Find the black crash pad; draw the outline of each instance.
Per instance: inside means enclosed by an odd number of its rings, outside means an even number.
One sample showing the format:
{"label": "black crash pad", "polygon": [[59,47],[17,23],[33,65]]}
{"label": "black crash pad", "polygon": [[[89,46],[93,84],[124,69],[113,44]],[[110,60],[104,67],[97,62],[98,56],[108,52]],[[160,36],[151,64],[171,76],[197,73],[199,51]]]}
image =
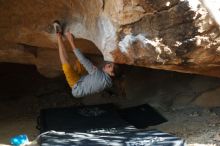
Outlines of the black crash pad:
{"label": "black crash pad", "polygon": [[94,129],[107,128],[113,128],[124,127],[130,125],[132,125],[140,129],[155,125],[160,124],[167,121],[166,119],[153,108],[147,104],[142,105],[134,107],[123,109],[117,109],[111,104],[105,104],[101,105],[84,106],[76,107],[54,108],[41,110],[40,115],[38,122],[38,129],[40,129],[41,133],[46,131],[53,130],[67,132],[74,132],[79,131],[84,132],[88,130]]}
{"label": "black crash pad", "polygon": [[167,122],[167,119],[160,114],[159,112],[149,105],[148,104],[144,104],[139,106],[127,108],[119,110],[119,113],[121,117],[122,118],[128,122],[129,124],[133,125],[137,128],[141,129],[143,128],[147,128],[148,126],[152,126],[157,125],[162,123]]}
{"label": "black crash pad", "polygon": [[123,127],[129,125],[120,117],[115,108],[112,104],[104,104],[102,105],[98,105],[84,106],[76,107],[54,108],[41,110],[40,115],[38,122],[38,126],[37,126],[41,133],[46,131],[53,130],[59,131],[70,132],[81,131],[81,132],[93,129],[107,128]]}

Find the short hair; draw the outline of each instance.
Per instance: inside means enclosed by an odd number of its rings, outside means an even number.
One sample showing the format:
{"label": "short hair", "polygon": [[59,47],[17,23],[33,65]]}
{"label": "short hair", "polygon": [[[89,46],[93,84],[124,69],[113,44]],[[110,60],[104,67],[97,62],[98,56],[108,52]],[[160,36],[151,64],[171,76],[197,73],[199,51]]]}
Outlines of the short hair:
{"label": "short hair", "polygon": [[113,78],[116,79],[120,78],[122,75],[122,73],[119,67],[119,65],[113,62],[108,61],[104,61],[102,65],[103,68],[105,65],[113,63],[114,65],[114,70],[113,68],[114,76]]}
{"label": "short hair", "polygon": [[104,61],[103,64],[110,64],[115,62],[108,61]]}

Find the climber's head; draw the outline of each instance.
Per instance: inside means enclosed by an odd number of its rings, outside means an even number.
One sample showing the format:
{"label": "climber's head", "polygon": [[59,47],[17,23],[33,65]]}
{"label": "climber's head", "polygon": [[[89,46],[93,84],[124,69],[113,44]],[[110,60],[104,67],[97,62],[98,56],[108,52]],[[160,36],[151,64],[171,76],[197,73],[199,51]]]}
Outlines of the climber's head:
{"label": "climber's head", "polygon": [[114,63],[110,62],[106,62],[108,61],[104,62],[103,66],[102,70],[103,68],[103,71],[107,73],[107,74],[111,76],[115,76],[115,71],[116,65]]}

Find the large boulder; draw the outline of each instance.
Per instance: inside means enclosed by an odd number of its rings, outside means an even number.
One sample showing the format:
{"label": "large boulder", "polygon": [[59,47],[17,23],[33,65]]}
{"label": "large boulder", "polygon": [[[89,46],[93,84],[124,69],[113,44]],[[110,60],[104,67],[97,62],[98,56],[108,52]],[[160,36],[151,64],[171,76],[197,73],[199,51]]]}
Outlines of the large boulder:
{"label": "large boulder", "polygon": [[127,64],[152,68],[199,74],[220,77],[220,33],[219,29],[220,19],[219,3],[218,0],[169,0],[89,0],[49,0],[51,1],[41,0],[37,1],[33,0],[0,0],[0,40],[0,62],[13,62],[25,64],[35,64],[40,72],[46,76],[53,77],[60,74],[60,64],[58,54],[55,34],[51,23],[55,20],[60,20],[67,30],[71,31],[79,39],[75,42],[85,53],[98,55],[103,54],[105,60],[111,61],[122,64]]}

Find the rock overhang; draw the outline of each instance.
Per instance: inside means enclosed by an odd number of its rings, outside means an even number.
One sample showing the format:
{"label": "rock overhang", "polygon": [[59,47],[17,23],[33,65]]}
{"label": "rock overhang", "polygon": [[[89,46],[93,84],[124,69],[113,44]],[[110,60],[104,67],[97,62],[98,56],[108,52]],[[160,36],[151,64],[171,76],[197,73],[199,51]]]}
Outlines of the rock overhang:
{"label": "rock overhang", "polygon": [[[91,51],[89,47],[90,41],[94,43],[103,55],[105,60],[123,64],[148,67],[158,69],[200,74],[212,76],[220,77],[220,46],[219,48],[220,40],[219,21],[216,13],[220,13],[217,6],[213,9],[210,8],[211,2],[204,0],[197,0],[193,1],[189,0],[158,0],[154,1],[150,0],[105,0],[83,1],[76,0],[64,1],[55,0],[53,1],[41,1],[23,0],[19,1],[7,0],[8,1],[1,0],[1,11],[0,15],[2,19],[0,23],[1,40],[0,54],[2,62],[15,62],[27,64],[35,64],[41,73],[47,76],[57,76],[60,72],[60,67],[55,36],[51,23],[57,19],[61,21],[67,30],[72,32],[76,38],[81,38],[88,41],[84,42],[86,47],[82,47],[83,51],[89,53],[96,54],[98,51]],[[48,61],[49,58],[55,61]]]}

